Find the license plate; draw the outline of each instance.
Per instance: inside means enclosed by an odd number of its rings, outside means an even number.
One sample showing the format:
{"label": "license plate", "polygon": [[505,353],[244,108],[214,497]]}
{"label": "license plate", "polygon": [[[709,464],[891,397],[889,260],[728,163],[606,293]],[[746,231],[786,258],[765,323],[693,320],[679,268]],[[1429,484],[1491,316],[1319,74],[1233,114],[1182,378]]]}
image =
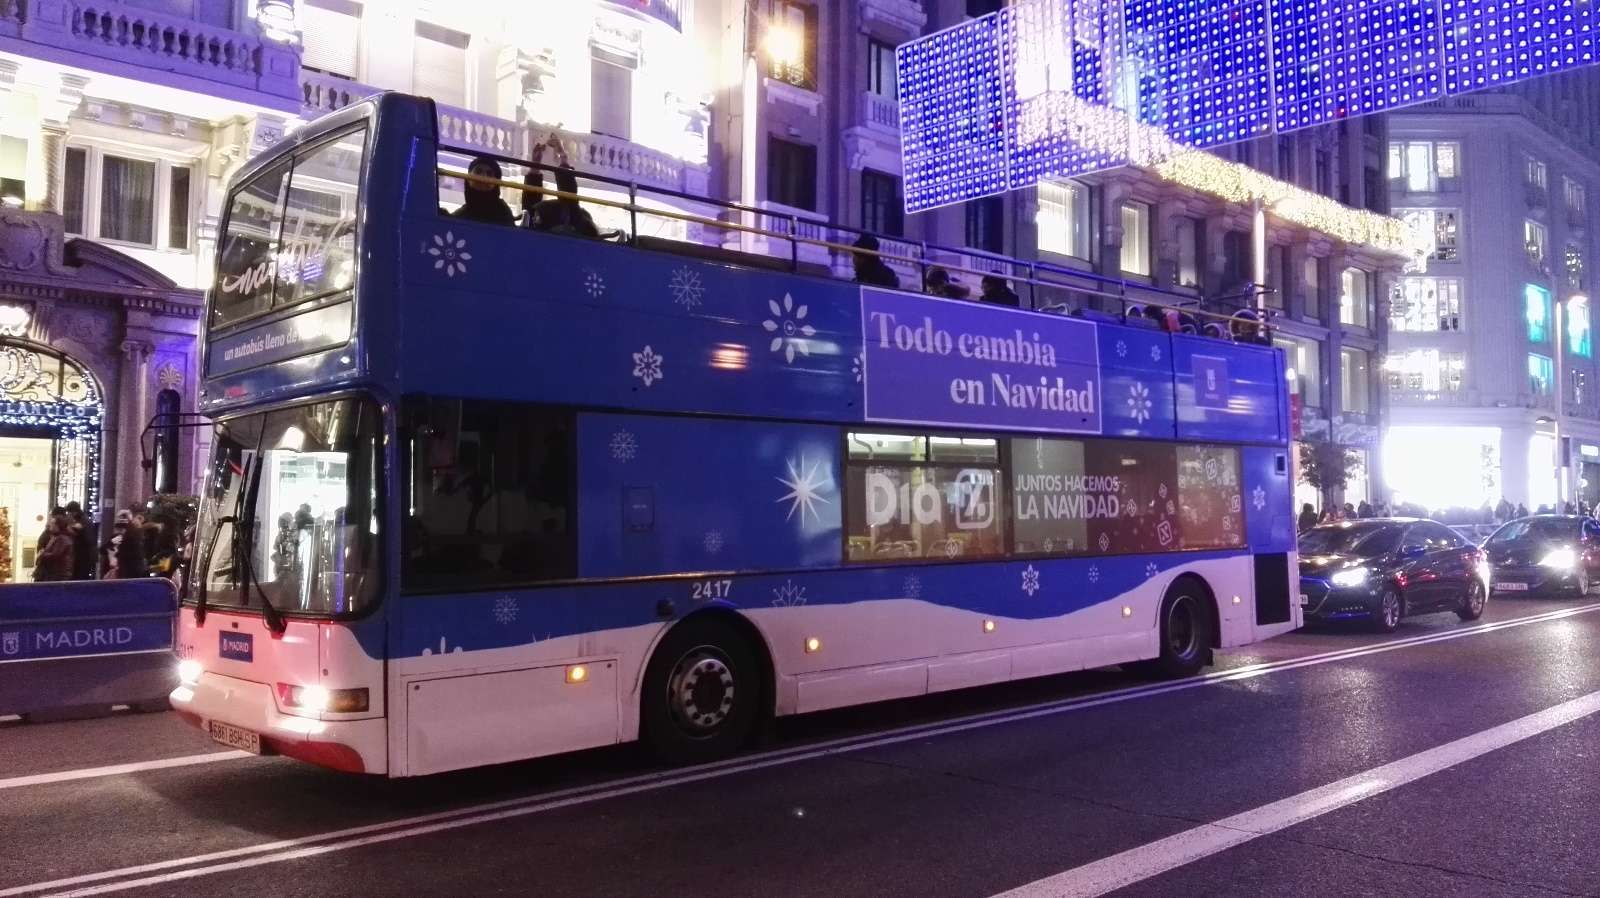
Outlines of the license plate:
{"label": "license plate", "polygon": [[1494,584],[1495,591],[1528,591],[1528,584],[1519,582],[1501,582]]}
{"label": "license plate", "polygon": [[213,740],[227,746],[254,754],[261,754],[260,734],[218,721],[209,721],[208,726],[209,733]]}

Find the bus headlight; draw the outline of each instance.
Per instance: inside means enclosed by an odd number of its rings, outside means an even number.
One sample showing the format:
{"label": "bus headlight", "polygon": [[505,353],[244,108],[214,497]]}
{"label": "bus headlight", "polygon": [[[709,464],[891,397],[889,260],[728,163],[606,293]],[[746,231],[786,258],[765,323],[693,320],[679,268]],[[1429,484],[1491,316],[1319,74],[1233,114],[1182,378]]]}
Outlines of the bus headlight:
{"label": "bus headlight", "polygon": [[280,703],[285,709],[314,713],[330,712],[335,713],[350,713],[368,711],[370,704],[369,693],[366,688],[346,689],[328,689],[319,685],[297,685],[277,683],[277,692]]}
{"label": "bus headlight", "polygon": [[1570,570],[1576,566],[1577,557],[1575,552],[1570,547],[1563,547],[1552,550],[1541,559],[1540,565],[1544,567],[1561,570]]}
{"label": "bus headlight", "polygon": [[1339,571],[1331,576],[1330,581],[1334,586],[1348,588],[1362,586],[1366,584],[1371,572],[1367,567],[1354,567]]}
{"label": "bus headlight", "polygon": [[193,685],[197,683],[203,672],[203,667],[199,661],[191,658],[179,661],[177,667],[177,674],[181,684],[188,685]]}

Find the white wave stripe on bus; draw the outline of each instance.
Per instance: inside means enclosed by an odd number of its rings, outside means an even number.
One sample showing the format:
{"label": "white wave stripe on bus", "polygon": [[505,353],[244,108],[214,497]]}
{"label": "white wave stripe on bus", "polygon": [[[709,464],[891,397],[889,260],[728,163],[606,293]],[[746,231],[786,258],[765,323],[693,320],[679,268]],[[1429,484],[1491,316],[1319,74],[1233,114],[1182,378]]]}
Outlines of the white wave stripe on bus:
{"label": "white wave stripe on bus", "polygon": [[66,888],[70,891],[52,892],[44,898],[82,898],[304,858],[543,812],[852,752],[1049,716],[1379,654],[1562,619],[1600,610],[1600,602],[1501,621],[1216,672],[1185,680],[1138,686],[1099,694],[909,726],[880,733],[848,737],[720,761],[681,770],[645,774],[612,781],[307,836],[1,889],[0,898],[16,898]]}

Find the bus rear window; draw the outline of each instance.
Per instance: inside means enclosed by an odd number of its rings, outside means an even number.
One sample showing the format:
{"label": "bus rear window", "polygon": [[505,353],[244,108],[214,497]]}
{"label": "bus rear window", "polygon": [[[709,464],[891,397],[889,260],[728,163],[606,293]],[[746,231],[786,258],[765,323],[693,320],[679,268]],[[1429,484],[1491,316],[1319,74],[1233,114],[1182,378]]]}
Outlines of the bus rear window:
{"label": "bus rear window", "polygon": [[354,283],[356,252],[356,226],[361,166],[367,134],[363,129],[313,146],[266,170],[234,190],[230,198],[213,303],[211,327],[222,326],[272,310],[349,289]]}

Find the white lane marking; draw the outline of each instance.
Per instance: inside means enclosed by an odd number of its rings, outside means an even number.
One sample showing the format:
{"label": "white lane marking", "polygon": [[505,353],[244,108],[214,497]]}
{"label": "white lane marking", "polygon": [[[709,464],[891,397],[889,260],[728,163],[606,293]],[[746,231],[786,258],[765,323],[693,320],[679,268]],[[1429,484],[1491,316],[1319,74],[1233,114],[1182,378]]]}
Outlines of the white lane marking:
{"label": "white lane marking", "polygon": [[[343,829],[315,835],[69,877],[0,890],[0,898],[8,898],[92,883],[106,884],[51,895],[46,898],[72,898],[102,894],[283,861],[557,809],[810,760],[1093,708],[1220,683],[1255,678],[1283,670],[1339,661],[1600,611],[1600,602],[1507,620],[1277,662],[1256,664],[1181,681],[1135,687],[1006,711],[986,712],[947,721],[913,725],[874,735],[846,737],[672,771],[652,773],[547,793]],[[121,879],[185,867],[190,869],[133,879]]]}
{"label": "white lane marking", "polygon": [[1599,712],[1600,692],[1593,692],[1561,704],[1296,795],[1161,839],[1001,893],[993,898],[1094,898],[1394,789]]}
{"label": "white lane marking", "polygon": [[0,790],[14,788],[118,775],[203,764],[254,757],[256,756],[242,751],[224,751],[88,768],[83,768],[0,779]]}

